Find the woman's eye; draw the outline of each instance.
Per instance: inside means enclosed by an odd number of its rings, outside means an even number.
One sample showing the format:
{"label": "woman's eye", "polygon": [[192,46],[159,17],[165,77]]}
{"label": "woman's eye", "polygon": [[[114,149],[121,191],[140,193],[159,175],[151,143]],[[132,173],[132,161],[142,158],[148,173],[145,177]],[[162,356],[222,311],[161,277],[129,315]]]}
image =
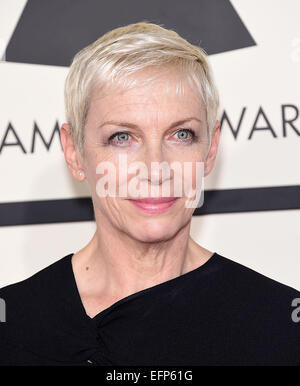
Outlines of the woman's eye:
{"label": "woman's eye", "polygon": [[189,129],[181,129],[176,132],[177,138],[184,141],[187,140],[193,140],[195,136],[195,132],[193,130]]}
{"label": "woman's eye", "polygon": [[[125,132],[116,132],[110,136],[107,143],[109,144],[122,146],[126,146],[131,143],[130,142],[131,136],[129,133]],[[193,142],[196,140],[196,136],[194,130],[190,129],[180,129],[175,133],[176,139],[180,141],[178,142],[183,142],[188,143]]]}
{"label": "woman's eye", "polygon": [[125,143],[130,139],[130,135],[128,133],[124,132],[118,132],[110,136],[108,142],[111,143],[115,143],[120,144]]}
{"label": "woman's eye", "polygon": [[125,141],[129,139],[129,134],[127,133],[117,133],[116,138],[120,141]]}

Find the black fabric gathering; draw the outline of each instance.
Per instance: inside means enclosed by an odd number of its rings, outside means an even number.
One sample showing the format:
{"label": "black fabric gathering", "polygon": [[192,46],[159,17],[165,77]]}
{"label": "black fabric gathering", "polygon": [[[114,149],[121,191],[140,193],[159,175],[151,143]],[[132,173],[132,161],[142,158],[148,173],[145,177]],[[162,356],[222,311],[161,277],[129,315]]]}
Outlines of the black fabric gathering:
{"label": "black fabric gathering", "polygon": [[300,323],[296,323],[291,316],[293,310],[291,306],[293,299],[300,298],[299,291],[277,282],[242,265],[216,253],[203,265],[178,277],[130,295],[116,302],[92,318],[87,315],[80,298],[72,268],[71,253],[27,279],[0,289],[0,297],[6,302],[6,322],[0,324],[0,365],[135,365],[300,365]]}

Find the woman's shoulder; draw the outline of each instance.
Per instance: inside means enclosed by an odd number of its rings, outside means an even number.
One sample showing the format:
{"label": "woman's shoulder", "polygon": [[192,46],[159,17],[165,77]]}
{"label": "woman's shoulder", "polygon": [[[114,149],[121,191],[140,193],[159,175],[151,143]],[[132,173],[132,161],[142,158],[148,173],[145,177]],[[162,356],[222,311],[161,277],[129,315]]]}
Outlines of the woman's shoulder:
{"label": "woman's shoulder", "polygon": [[[214,283],[218,283],[225,288],[234,290],[245,291],[251,293],[255,293],[267,291],[268,293],[272,292],[273,296],[281,295],[280,296],[300,295],[300,292],[294,288],[278,281],[241,263],[239,257],[233,259],[229,256],[223,254],[216,251],[213,252],[193,242],[194,251],[196,256],[196,261],[198,256],[206,256],[206,261],[200,265],[196,271],[201,275],[201,279],[205,276],[211,279],[215,274]],[[197,283],[201,286],[201,280]]]}
{"label": "woman's shoulder", "polygon": [[[300,291],[288,285],[269,277],[264,274],[242,264],[221,255],[217,255],[218,264],[223,268],[219,272],[217,288],[222,289],[223,298],[229,299],[238,309],[242,309],[247,313],[259,315],[263,315],[265,319],[280,321],[281,318],[283,323],[291,324],[293,314],[299,313],[299,323],[300,321]],[[300,332],[300,327],[298,327],[298,335]]]}
{"label": "woman's shoulder", "polygon": [[40,300],[44,302],[50,296],[54,296],[57,292],[61,290],[60,286],[68,280],[68,268],[70,268],[71,253],[60,258],[53,263],[44,268],[27,278],[0,288],[0,297],[6,304],[7,310],[14,311],[18,310],[20,311],[26,306],[32,302],[36,303]]}
{"label": "woman's shoulder", "polygon": [[26,279],[0,288],[0,296],[5,305],[5,321],[0,324],[0,365],[7,364],[26,364],[47,363],[47,357],[53,358],[52,362],[59,358],[71,357],[70,341],[64,346],[62,339],[75,334],[78,329],[84,334],[84,324],[81,317],[81,313],[77,314],[77,304],[74,300],[74,284],[72,277],[71,254],[63,257]]}
{"label": "woman's shoulder", "polygon": [[224,272],[229,280],[233,285],[238,285],[242,288],[246,288],[250,286],[254,289],[258,289],[271,290],[277,293],[285,294],[289,294],[298,293],[300,296],[300,292],[296,289],[264,274],[237,261],[217,253],[216,254],[220,263],[223,267]]}

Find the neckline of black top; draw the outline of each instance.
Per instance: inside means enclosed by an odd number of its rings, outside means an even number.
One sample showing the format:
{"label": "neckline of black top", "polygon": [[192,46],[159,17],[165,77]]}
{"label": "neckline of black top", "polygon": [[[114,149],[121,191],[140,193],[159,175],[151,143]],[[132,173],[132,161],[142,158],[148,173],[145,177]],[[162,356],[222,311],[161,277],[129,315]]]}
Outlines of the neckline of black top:
{"label": "neckline of black top", "polygon": [[72,284],[75,300],[81,311],[83,315],[88,321],[93,322],[97,322],[103,318],[106,314],[114,310],[115,308],[120,306],[133,299],[157,290],[159,289],[171,287],[180,282],[187,279],[191,279],[194,275],[205,273],[209,268],[217,259],[219,255],[215,251],[212,256],[204,263],[196,268],[176,277],[155,285],[142,290],[138,291],[123,298],[113,303],[113,304],[101,311],[93,317],[91,317],[87,314],[83,304],[81,298],[77,285],[73,269],[72,262],[73,253],[66,256],[66,260]]}

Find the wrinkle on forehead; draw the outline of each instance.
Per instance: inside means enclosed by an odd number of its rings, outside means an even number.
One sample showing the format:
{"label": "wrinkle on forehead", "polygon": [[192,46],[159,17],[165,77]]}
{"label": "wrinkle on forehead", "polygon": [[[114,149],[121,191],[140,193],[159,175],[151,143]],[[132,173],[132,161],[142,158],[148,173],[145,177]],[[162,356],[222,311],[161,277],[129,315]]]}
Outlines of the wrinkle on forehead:
{"label": "wrinkle on forehead", "polygon": [[[122,116],[125,112],[129,120],[130,111],[138,120],[142,118],[144,122],[153,126],[159,126],[158,121],[169,121],[171,116],[172,122],[178,120],[191,116],[199,116],[201,120],[206,121],[207,117],[205,106],[197,86],[193,78],[169,69],[164,71],[154,71],[151,69],[147,69],[127,77],[127,84],[115,84],[111,87],[105,90],[95,89],[93,97],[91,101],[93,114],[92,120],[101,118],[99,124],[108,119],[123,120]],[[107,97],[110,98],[103,104],[99,101]],[[143,107],[138,106],[146,106],[143,112]],[[162,96],[166,95],[166,99]]]}

